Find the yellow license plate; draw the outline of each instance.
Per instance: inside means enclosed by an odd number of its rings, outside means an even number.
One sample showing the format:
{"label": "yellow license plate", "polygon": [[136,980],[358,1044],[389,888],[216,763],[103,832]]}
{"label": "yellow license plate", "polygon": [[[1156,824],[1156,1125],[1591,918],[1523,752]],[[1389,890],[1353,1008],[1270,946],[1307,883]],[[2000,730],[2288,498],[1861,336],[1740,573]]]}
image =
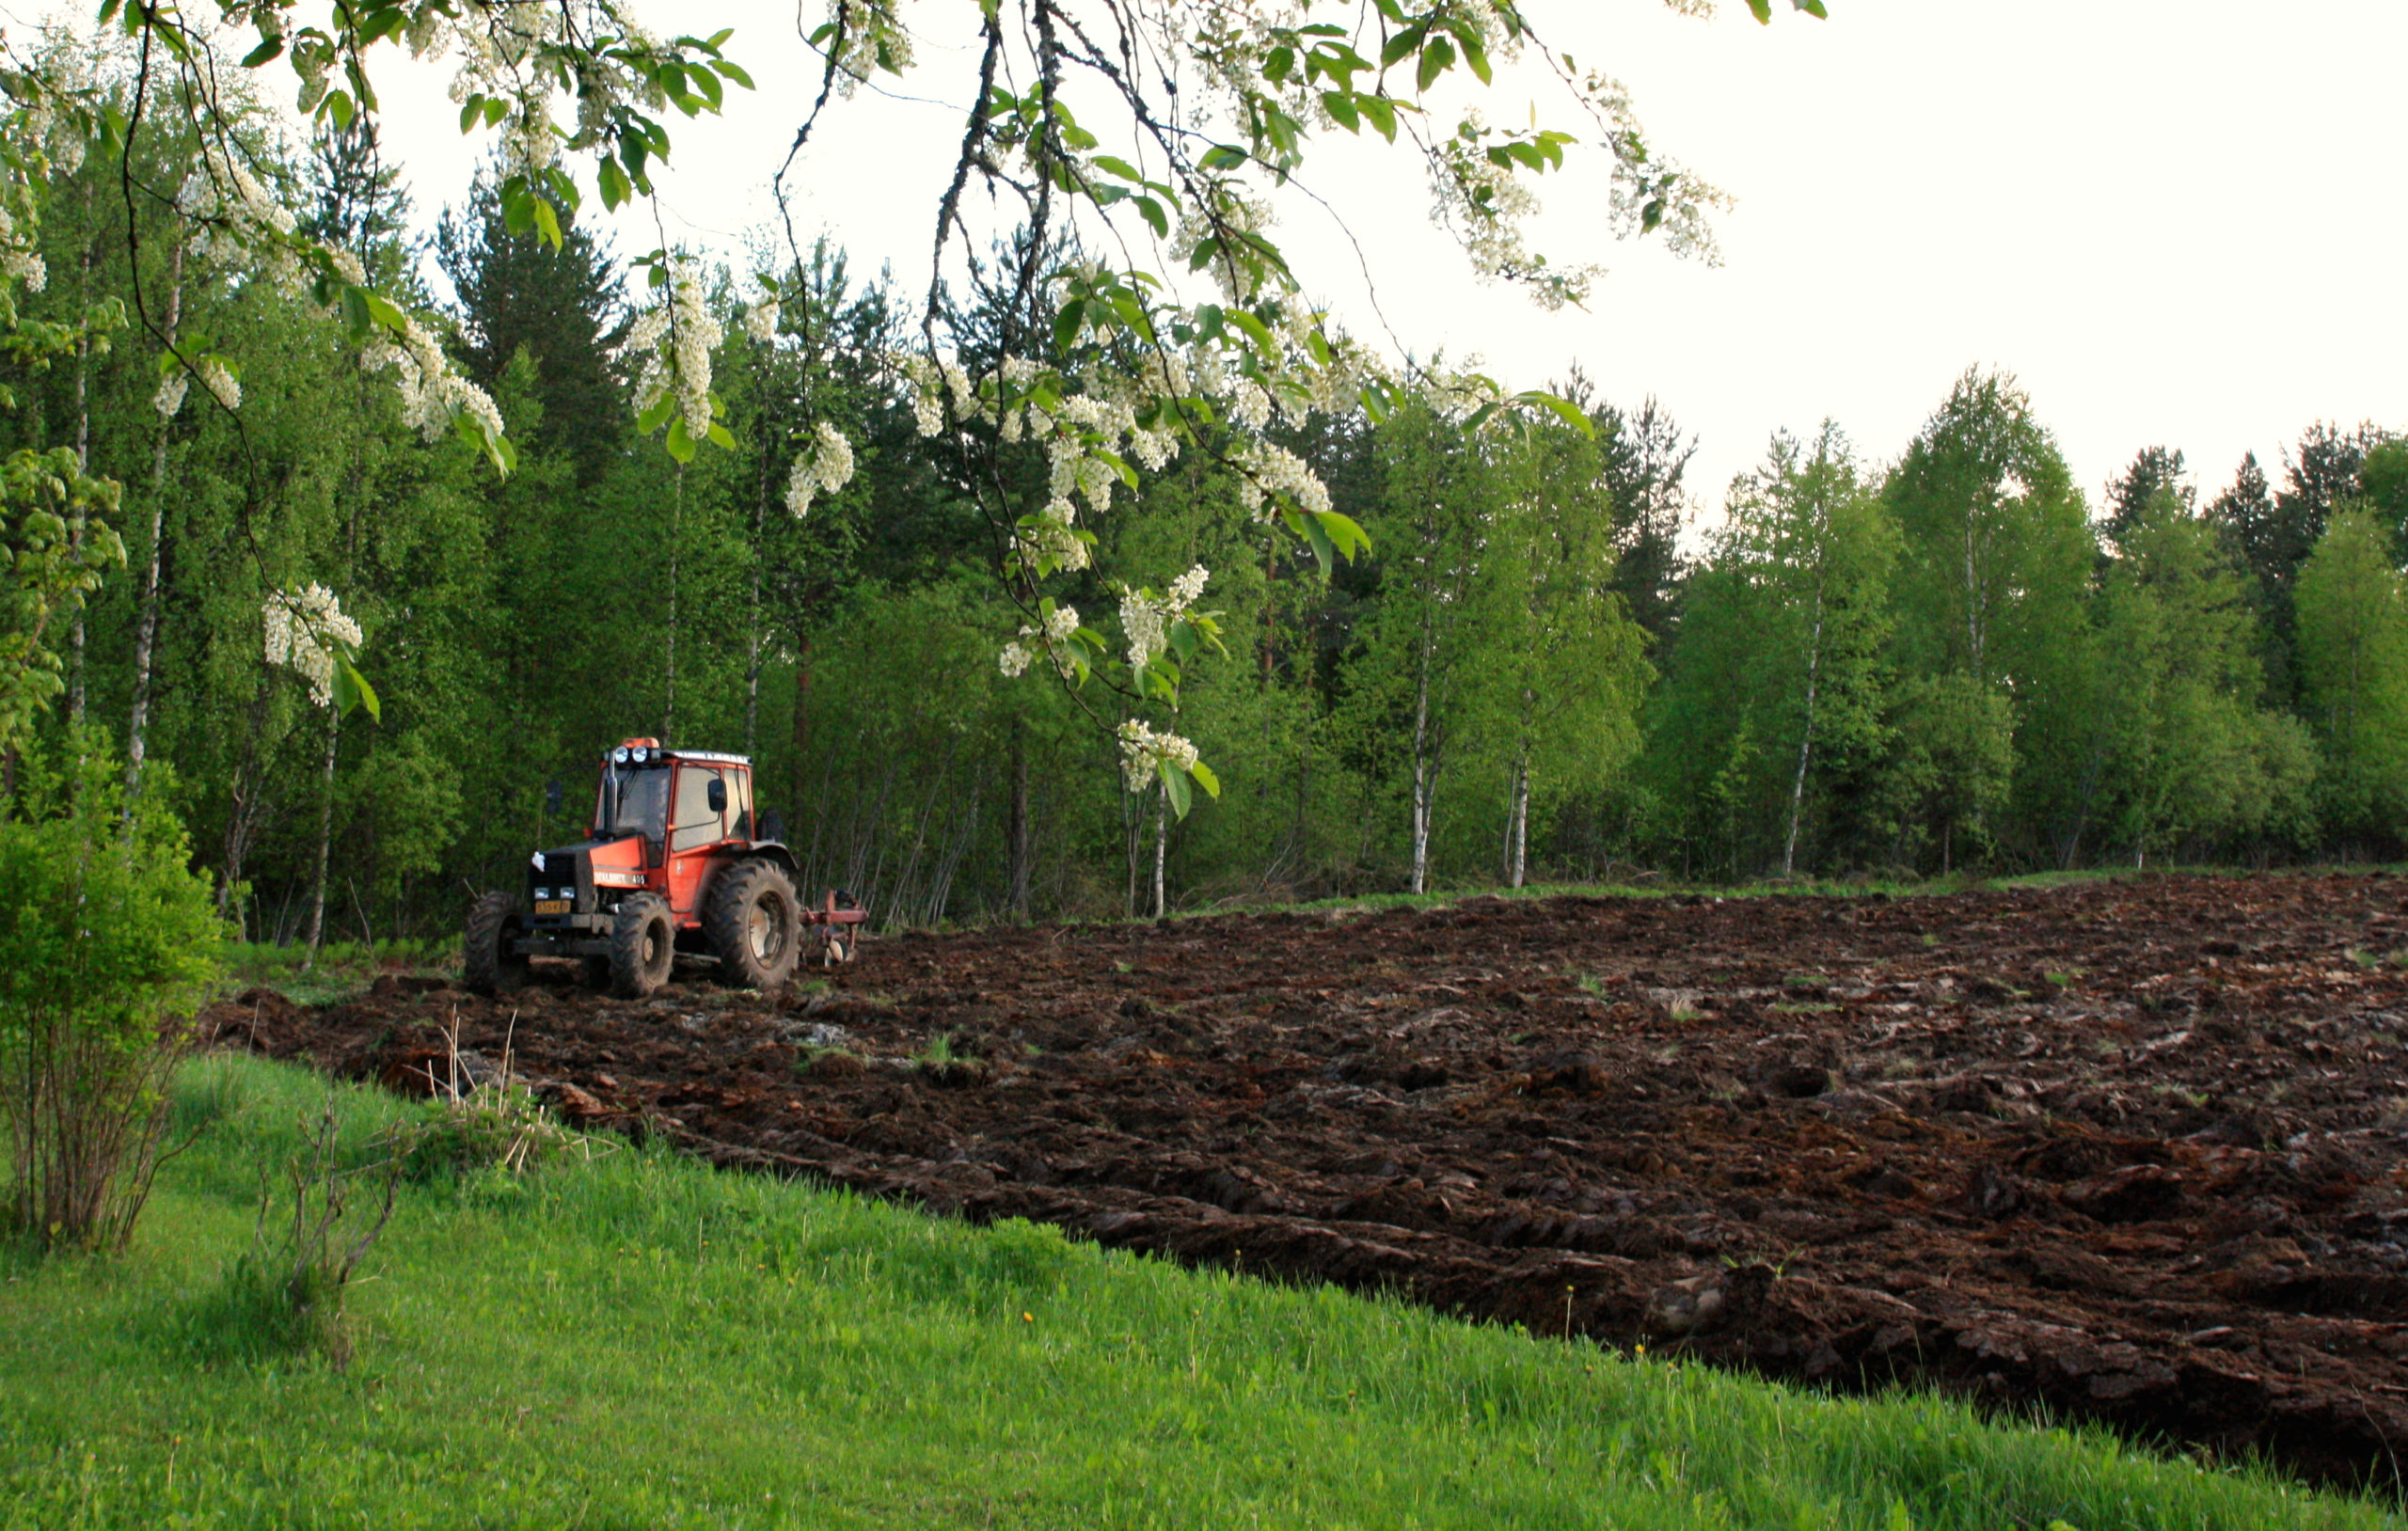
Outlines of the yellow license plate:
{"label": "yellow license plate", "polygon": [[558,915],[565,915],[573,912],[573,901],[565,900],[545,900],[534,903],[534,913],[540,916]]}

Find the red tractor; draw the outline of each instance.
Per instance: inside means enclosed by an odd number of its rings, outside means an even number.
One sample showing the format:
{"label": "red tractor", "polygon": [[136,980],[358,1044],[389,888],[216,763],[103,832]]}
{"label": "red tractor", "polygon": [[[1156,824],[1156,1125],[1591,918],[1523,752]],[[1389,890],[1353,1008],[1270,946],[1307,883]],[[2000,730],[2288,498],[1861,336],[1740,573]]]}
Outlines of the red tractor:
{"label": "red tractor", "polygon": [[795,892],[796,861],[783,843],[760,836],[748,758],[725,753],[663,750],[655,739],[639,737],[610,750],[602,765],[590,839],[532,855],[526,899],[509,892],[483,894],[467,916],[464,951],[467,985],[479,993],[493,994],[525,983],[534,955],[581,958],[589,980],[628,999],[647,997],[666,984],[680,952],[712,957],[722,983],[773,992],[792,977],[810,930],[826,966],[851,960],[863,913],[832,892],[819,908],[805,908]]}

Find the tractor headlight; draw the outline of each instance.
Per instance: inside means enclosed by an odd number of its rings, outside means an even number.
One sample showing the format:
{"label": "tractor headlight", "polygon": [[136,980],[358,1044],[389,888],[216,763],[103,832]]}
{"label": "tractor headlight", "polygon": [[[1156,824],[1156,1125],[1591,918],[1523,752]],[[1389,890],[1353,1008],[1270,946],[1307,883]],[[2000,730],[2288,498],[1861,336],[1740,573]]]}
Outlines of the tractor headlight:
{"label": "tractor headlight", "polygon": [[647,760],[650,752],[646,747],[636,747],[632,753],[632,758],[635,763],[642,764]]}
{"label": "tractor headlight", "polygon": [[630,761],[630,750],[625,746],[617,747],[612,752],[611,759],[616,764],[625,765]]}
{"label": "tractor headlight", "polygon": [[536,900],[543,901],[550,899],[552,895],[550,890],[539,887],[534,890],[533,895]]}

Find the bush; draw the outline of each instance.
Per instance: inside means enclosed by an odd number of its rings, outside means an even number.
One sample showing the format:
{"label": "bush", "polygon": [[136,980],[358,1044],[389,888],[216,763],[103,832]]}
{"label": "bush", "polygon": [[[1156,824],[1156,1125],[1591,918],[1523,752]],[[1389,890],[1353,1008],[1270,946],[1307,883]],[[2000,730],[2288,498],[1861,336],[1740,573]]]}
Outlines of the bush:
{"label": "bush", "polygon": [[[335,1100],[329,1095],[315,1122],[301,1123],[303,1145],[287,1162],[285,1193],[280,1199],[265,1167],[261,1167],[259,1212],[251,1244],[188,1316],[195,1347],[214,1358],[253,1360],[286,1353],[317,1352],[339,1372],[347,1368],[353,1349],[344,1302],[359,1265],[390,1220],[401,1163],[394,1156],[365,1165],[346,1165]],[[361,1176],[372,1176],[379,1194],[369,1207],[354,1203],[352,1189]]]}
{"label": "bush", "polygon": [[127,1240],[150,1184],[166,1122],[168,1077],[190,1043],[189,1015],[214,974],[223,935],[205,877],[189,871],[186,841],[155,780],[138,813],[129,813],[113,753],[88,734],[65,747],[72,752],[59,769],[27,760],[17,798],[0,820],[0,1118],[8,1131],[10,1176],[0,1197],[0,1223],[42,1247],[117,1248]]}

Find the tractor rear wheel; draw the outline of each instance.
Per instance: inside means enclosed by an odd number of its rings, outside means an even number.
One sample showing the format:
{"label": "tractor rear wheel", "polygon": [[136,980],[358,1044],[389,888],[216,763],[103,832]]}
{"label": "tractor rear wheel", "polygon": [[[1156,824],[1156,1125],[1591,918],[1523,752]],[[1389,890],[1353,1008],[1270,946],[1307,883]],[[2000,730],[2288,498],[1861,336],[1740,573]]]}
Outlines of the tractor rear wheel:
{"label": "tractor rear wheel", "polygon": [[523,925],[516,898],[506,892],[490,892],[479,897],[468,914],[464,934],[464,983],[473,992],[489,996],[519,987],[527,981],[530,971],[529,958],[514,949]]}
{"label": "tractor rear wheel", "polygon": [[719,958],[721,982],[733,986],[773,992],[786,985],[797,963],[801,917],[794,886],[781,867],[767,860],[752,859],[727,868],[718,876],[705,910],[705,933]]}
{"label": "tractor rear wheel", "polygon": [[673,965],[675,928],[668,903],[655,893],[638,893],[620,903],[610,936],[610,972],[612,991],[624,999],[643,999],[656,992],[668,982]]}

